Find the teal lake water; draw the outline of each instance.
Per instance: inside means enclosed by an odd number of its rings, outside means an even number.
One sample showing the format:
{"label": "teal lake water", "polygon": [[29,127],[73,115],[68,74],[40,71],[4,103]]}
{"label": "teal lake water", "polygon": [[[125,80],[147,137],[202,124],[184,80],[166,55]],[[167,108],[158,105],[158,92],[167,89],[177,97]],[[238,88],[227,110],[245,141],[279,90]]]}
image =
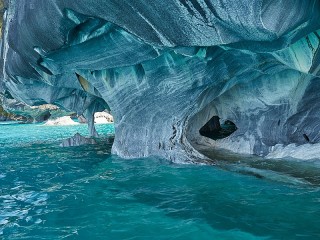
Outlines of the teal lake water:
{"label": "teal lake water", "polygon": [[[284,182],[240,173],[214,166],[176,165],[162,159],[154,158],[126,160],[110,154],[111,144],[99,143],[98,145],[64,148],[59,147],[60,141],[77,133],[88,135],[86,125],[69,126],[15,125],[0,125],[0,239],[16,240],[25,239],[180,239],[236,239],[320,239],[320,187],[317,183],[305,184],[301,179]],[[113,125],[97,125],[98,131],[103,137],[113,133]]]}

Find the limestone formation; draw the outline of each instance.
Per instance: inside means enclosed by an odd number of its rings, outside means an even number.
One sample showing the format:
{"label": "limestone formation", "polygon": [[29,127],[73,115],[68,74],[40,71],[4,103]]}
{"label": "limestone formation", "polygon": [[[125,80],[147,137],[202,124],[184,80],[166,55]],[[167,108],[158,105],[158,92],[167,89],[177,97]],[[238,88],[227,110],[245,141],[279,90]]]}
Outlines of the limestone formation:
{"label": "limestone formation", "polygon": [[[265,156],[276,146],[314,144],[320,142],[320,86],[319,81],[320,45],[320,0],[282,0],[220,0],[137,0],[132,1],[112,0],[15,1],[7,0],[1,53],[3,66],[2,89],[10,92],[13,97],[30,105],[48,103],[57,105],[86,117],[93,136],[97,134],[94,128],[94,113],[106,109],[111,111],[114,117],[116,133],[112,152],[126,158],[156,155],[178,162],[196,162],[206,157],[197,150],[201,148],[225,148],[235,152],[255,154]],[[226,138],[216,140],[200,135],[199,130],[214,116],[219,116],[221,123],[230,121],[236,125],[236,131]]]}
{"label": "limestone formation", "polygon": [[113,116],[110,114],[106,112],[96,112],[94,115],[94,122],[97,124],[102,124],[111,123],[115,120],[113,120]]}
{"label": "limestone formation", "polygon": [[43,125],[50,126],[61,126],[74,125],[78,125],[79,123],[72,120],[70,116],[66,116],[62,117],[54,119],[50,119]]}
{"label": "limestone formation", "polygon": [[82,136],[78,133],[76,133],[73,137],[63,140],[61,144],[59,145],[62,147],[69,147],[85,145],[92,144],[96,144],[96,141],[92,138],[87,138],[83,136]]}

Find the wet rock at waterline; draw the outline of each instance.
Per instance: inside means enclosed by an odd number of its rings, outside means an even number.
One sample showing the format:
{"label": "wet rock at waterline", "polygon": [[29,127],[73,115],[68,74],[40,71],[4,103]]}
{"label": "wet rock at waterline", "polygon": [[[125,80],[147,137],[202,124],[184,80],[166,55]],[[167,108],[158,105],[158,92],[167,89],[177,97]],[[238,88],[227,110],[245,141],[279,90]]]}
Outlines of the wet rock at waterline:
{"label": "wet rock at waterline", "polygon": [[[0,93],[0,102],[2,105],[2,111],[6,112],[2,115],[12,116],[10,120],[18,120],[24,123],[35,123],[44,122],[50,119],[56,119],[64,116],[73,114],[72,112],[64,110],[57,106],[52,104],[43,104],[35,106],[30,106],[23,102],[14,99],[7,91],[3,94]],[[1,108],[0,110],[0,116],[1,114]]]}
{"label": "wet rock at waterline", "polygon": [[82,136],[78,133],[76,133],[73,137],[63,140],[61,144],[59,145],[62,147],[69,147],[85,145],[92,144],[96,144],[96,140],[95,140],[92,138],[87,138],[83,136]]}
{"label": "wet rock at waterline", "polygon": [[50,119],[43,125],[52,126],[57,126],[74,125],[78,125],[79,123],[72,120],[70,116],[64,116],[66,117],[62,117],[54,119]]}
{"label": "wet rock at waterline", "polygon": [[[136,1],[108,1],[104,0],[90,1],[85,0],[43,1],[30,0],[26,1],[8,1],[4,24],[2,59],[3,65],[2,88],[10,92],[12,96],[30,105],[53,103],[87,118],[91,136],[97,136],[94,126],[94,113],[106,109],[111,110],[115,120],[116,134],[112,152],[126,158],[156,155],[178,162],[195,161],[206,158],[198,150],[202,147],[228,149],[235,152],[266,156],[277,145],[301,145],[318,143],[320,139],[319,63],[320,1],[264,1],[260,0],[248,1],[178,1],[148,0]],[[219,116],[221,124],[230,120],[236,127],[236,131],[225,134],[216,139],[201,135],[200,130],[214,116]]]}

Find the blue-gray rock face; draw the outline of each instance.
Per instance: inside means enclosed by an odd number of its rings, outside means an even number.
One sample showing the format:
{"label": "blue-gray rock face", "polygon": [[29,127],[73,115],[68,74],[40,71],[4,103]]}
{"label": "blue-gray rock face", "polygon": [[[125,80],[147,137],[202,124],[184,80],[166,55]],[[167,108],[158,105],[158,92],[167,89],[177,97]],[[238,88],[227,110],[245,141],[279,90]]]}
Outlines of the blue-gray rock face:
{"label": "blue-gray rock face", "polygon": [[[224,148],[237,152],[266,155],[277,145],[320,143],[320,86],[319,82],[320,68],[320,0],[302,0],[219,0],[130,0],[60,0],[55,1],[39,0],[17,1],[7,0],[2,46],[3,76],[2,89],[7,89],[17,99],[31,105],[52,103],[88,117],[93,136],[93,113],[107,108],[112,111],[115,120],[116,136],[112,152],[124,157],[138,157],[157,155],[177,161],[194,161],[205,158],[198,150],[204,147]],[[213,116],[219,116],[222,120],[229,120],[236,124],[238,130],[225,139],[214,140],[201,136],[198,131]]]}
{"label": "blue-gray rock face", "polygon": [[76,133],[73,137],[63,140],[63,142],[59,145],[62,147],[69,147],[85,145],[92,144],[96,144],[96,141],[92,138],[87,138],[82,136],[78,133]]}

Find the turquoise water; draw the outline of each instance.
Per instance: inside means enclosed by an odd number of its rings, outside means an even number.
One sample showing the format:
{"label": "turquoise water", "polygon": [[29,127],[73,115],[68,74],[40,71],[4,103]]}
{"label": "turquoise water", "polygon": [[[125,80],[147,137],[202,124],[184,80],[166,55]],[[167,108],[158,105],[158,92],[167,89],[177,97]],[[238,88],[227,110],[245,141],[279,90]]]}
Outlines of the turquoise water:
{"label": "turquoise water", "polygon": [[[320,239],[320,187],[316,184],[303,184],[277,181],[238,173],[212,166],[178,165],[156,158],[125,160],[110,154],[111,144],[100,144],[93,146],[62,148],[58,146],[62,139],[69,137],[77,132],[87,135],[86,125],[76,126],[58,127],[35,125],[0,125],[0,239],[176,239]],[[113,125],[98,125],[98,132],[104,136],[113,132]]]}

